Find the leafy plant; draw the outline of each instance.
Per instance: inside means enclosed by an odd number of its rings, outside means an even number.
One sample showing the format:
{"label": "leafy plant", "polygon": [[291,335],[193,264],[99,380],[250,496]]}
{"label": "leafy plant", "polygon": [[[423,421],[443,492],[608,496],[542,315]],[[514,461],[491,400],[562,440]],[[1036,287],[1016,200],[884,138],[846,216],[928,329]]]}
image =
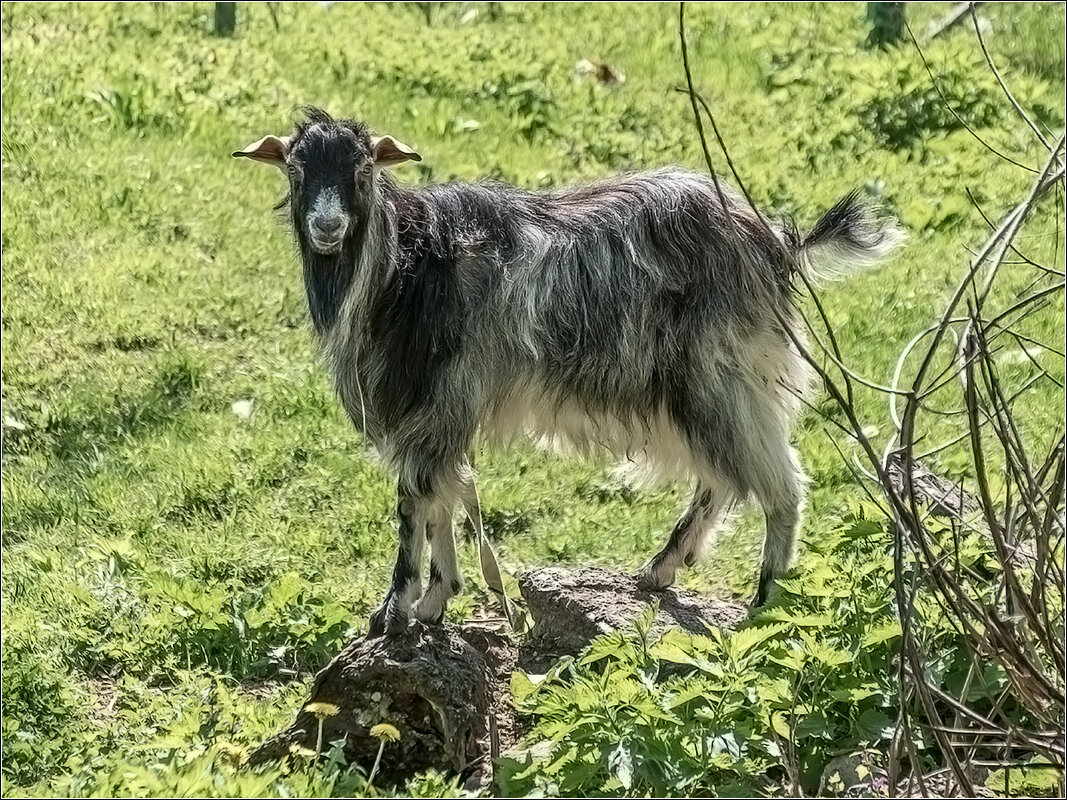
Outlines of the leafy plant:
{"label": "leafy plant", "polygon": [[892,735],[896,717],[896,690],[892,679],[900,628],[893,611],[891,537],[874,508],[862,506],[836,530],[826,531],[806,565],[780,584],[782,593],[774,604],[735,632],[709,631],[708,636],[692,636],[673,630],[656,639],[649,636],[649,615],[630,632],[601,636],[577,659],[547,676],[521,679],[514,684],[518,706],[535,719],[530,741],[550,740],[551,750],[534,759],[529,751],[508,761],[505,791],[522,793],[535,788],[568,795],[613,793],[689,795],[745,786],[749,792],[787,779],[781,764],[795,759],[804,789],[814,792],[823,768],[833,755],[882,744]]}

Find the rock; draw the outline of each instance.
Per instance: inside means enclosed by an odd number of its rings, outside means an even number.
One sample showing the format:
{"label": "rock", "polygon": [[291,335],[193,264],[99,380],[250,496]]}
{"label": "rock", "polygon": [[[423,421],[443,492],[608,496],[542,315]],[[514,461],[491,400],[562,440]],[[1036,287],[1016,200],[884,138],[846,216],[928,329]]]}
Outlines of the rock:
{"label": "rock", "polygon": [[878,751],[865,750],[838,756],[831,760],[824,769],[820,781],[818,796],[823,797],[889,797],[889,784],[883,764],[885,758]]}
{"label": "rock", "polygon": [[748,612],[747,607],[737,603],[705,598],[687,590],[671,588],[661,592],[651,592],[639,589],[634,575],[600,568],[544,568],[528,571],[519,577],[519,588],[535,624],[531,632],[532,646],[540,652],[558,655],[577,653],[595,637],[610,631],[629,628],[651,603],[659,601],[659,610],[652,627],[653,635],[669,628],[679,628],[695,634],[705,634],[709,628],[732,628],[744,620]]}
{"label": "rock", "polygon": [[[911,468],[911,490],[918,501],[927,504],[931,514],[949,519],[980,532],[989,540],[990,546],[995,552],[996,546],[983,513],[983,507],[980,499],[957,483],[935,474],[901,450],[891,452],[886,463],[887,475],[896,491],[904,497],[908,496],[907,475],[909,464]],[[1014,565],[1033,566],[1036,560],[1036,546],[1032,540],[1019,540],[1012,543],[1008,556]]]}
{"label": "rock", "polygon": [[961,485],[935,474],[900,450],[895,450],[888,456],[886,463],[886,470],[895,490],[906,495],[907,474],[909,463],[911,468],[911,486],[918,500],[929,504],[930,510],[934,515],[951,518],[963,524],[981,518],[981,504],[977,497],[963,489]]}
{"label": "rock", "polygon": [[386,743],[375,782],[380,785],[398,784],[420,771],[435,767],[461,774],[473,790],[489,784],[493,764],[500,751],[515,746],[524,732],[510,698],[510,677],[516,668],[542,672],[560,655],[575,655],[598,635],[631,626],[652,601],[660,601],[652,632],[675,627],[702,634],[710,627],[733,627],[745,618],[748,610],[742,604],[706,599],[691,592],[675,589],[654,593],[639,590],[633,575],[596,568],[570,569],[551,568],[528,571],[519,578],[519,587],[536,623],[532,633],[520,642],[488,624],[428,626],[414,621],[401,636],[353,640],[316,676],[310,695],[291,726],[264,743],[248,758],[250,766],[284,758],[295,750],[316,752],[321,718],[323,750],[343,737],[346,759],[369,767],[376,758],[381,741],[371,734],[371,728],[384,722],[399,731],[399,741]]}
{"label": "rock", "polygon": [[[430,626],[415,622],[398,637],[360,638],[350,643],[316,677],[309,698],[291,726],[263,744],[249,758],[250,766],[285,757],[296,748],[316,750],[320,718],[307,709],[312,703],[336,707],[336,713],[322,717],[324,750],[334,741],[345,737],[344,752],[350,761],[370,766],[377,754],[381,741],[370,734],[373,727],[384,722],[399,730],[400,740],[385,745],[378,774],[382,784],[397,783],[421,770],[437,767],[463,774],[485,772],[497,747],[491,739],[496,719],[507,719],[508,711],[500,706],[514,664],[516,648],[504,635],[482,628],[462,629],[454,625]],[[488,780],[488,774],[475,776],[478,784]]]}

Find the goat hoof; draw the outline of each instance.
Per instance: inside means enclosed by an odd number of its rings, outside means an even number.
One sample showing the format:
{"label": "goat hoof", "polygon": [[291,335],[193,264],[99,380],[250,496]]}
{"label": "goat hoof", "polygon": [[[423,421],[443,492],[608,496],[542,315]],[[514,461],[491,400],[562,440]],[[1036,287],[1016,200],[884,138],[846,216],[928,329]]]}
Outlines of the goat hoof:
{"label": "goat hoof", "polygon": [[403,633],[407,629],[409,622],[409,618],[405,615],[401,615],[392,613],[387,615],[386,619],[385,630],[386,635],[393,636]]}
{"label": "goat hoof", "polygon": [[368,637],[373,638],[381,636],[385,633],[385,620],[387,608],[387,604],[383,604],[370,615],[368,627]]}
{"label": "goat hoof", "polygon": [[674,581],[674,575],[658,575],[655,570],[646,568],[640,571],[637,575],[637,586],[639,590],[647,592],[661,592],[670,587]]}
{"label": "goat hoof", "polygon": [[407,628],[409,620],[407,615],[392,598],[388,599],[370,615],[368,629],[368,637],[375,638],[384,635],[393,636],[403,632]]}
{"label": "goat hoof", "polygon": [[445,611],[445,605],[441,603],[435,603],[419,602],[414,609],[414,618],[420,622],[430,625],[439,625],[443,623]]}
{"label": "goat hoof", "polygon": [[415,617],[418,621],[428,625],[442,625],[444,618],[444,609],[436,610],[424,610],[416,608],[415,613]]}
{"label": "goat hoof", "polygon": [[767,573],[761,573],[760,579],[756,593],[749,606],[754,610],[758,609],[766,605],[770,595],[773,584],[773,578]]}

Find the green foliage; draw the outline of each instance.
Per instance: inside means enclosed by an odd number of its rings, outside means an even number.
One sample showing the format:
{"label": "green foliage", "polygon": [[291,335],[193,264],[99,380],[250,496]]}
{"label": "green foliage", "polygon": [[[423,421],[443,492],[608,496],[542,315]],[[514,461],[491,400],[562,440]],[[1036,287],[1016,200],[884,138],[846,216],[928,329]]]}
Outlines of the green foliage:
{"label": "green foliage", "polygon": [[999,795],[1037,797],[1058,797],[1061,792],[1062,780],[1062,771],[1060,767],[1039,759],[1031,765],[1013,768],[1002,768],[994,770],[986,780],[986,787]]}
{"label": "green foliage", "polygon": [[[711,631],[702,637],[671,630],[658,637],[648,635],[653,609],[631,631],[601,636],[575,660],[564,660],[545,676],[516,675],[512,685],[519,708],[534,718],[530,744],[504,761],[502,789],[511,796],[538,789],[552,795],[597,795],[624,792],[638,796],[689,796],[730,792],[761,793],[787,779],[782,761],[793,762],[805,791],[816,792],[824,768],[835,755],[884,746],[894,733],[899,713],[896,677],[900,631],[893,591],[892,537],[876,508],[863,505],[833,530],[826,530],[814,549],[817,555],[782,582],[775,602],[734,632]],[[936,600],[920,596],[922,637],[938,642],[930,649],[946,654],[946,661],[932,666],[938,688],[958,692],[964,679],[971,682],[970,700],[979,709],[997,699],[1004,678],[994,670],[975,680],[961,651],[964,642],[936,610]],[[996,563],[987,547],[975,536],[964,547],[974,553],[973,567]],[[919,739],[914,744],[920,754],[931,745]],[[535,743],[544,740],[552,744],[547,750]]]}
{"label": "green foliage", "polygon": [[78,735],[85,727],[85,701],[78,689],[62,669],[37,649],[29,639],[11,635],[5,630],[3,642],[3,664],[2,723],[4,779],[19,784],[30,784],[51,774],[77,747]]}
{"label": "green foliage", "polygon": [[206,588],[192,581],[159,576],[149,591],[156,608],[150,608],[151,627],[144,631],[155,649],[147,658],[162,663],[208,666],[241,679],[281,673],[295,675],[321,667],[340,647],[344,640],[355,633],[350,627],[353,615],[350,609],[314,592],[301,575],[289,572],[265,586],[244,587],[238,582],[222,583]]}
{"label": "green foliage", "polygon": [[[842,59],[839,53],[814,50],[797,39],[791,48],[774,52],[764,83],[773,96],[785,99],[795,95],[797,87],[817,92],[821,102],[834,103],[846,97],[855,114],[841,118],[833,138],[861,139],[868,135],[882,147],[923,152],[915,146],[966,128],[976,132],[995,128],[1013,112],[979,48],[958,42],[928,45],[933,53],[923,53],[930,63],[925,63],[909,38],[882,52],[877,60]],[[1046,103],[1053,90],[1043,79],[1016,73],[1011,80],[1013,95],[1049,128],[1063,125],[1063,108]]]}
{"label": "green foliage", "polygon": [[[371,795],[364,769],[346,763],[338,742],[333,744],[318,761],[306,754],[295,754],[288,762],[252,770],[242,764],[250,748],[269,735],[303,698],[308,688],[303,683],[286,689],[263,683],[259,692],[249,693],[230,681],[196,671],[180,674],[180,682],[164,691],[126,677],[109,688],[116,699],[110,718],[97,719],[81,730],[76,749],[70,747],[74,737],[68,736],[63,778],[52,783],[52,791],[64,796],[175,796],[238,797],[261,796],[389,796],[393,793],[376,788]],[[429,773],[414,777],[411,787],[425,797],[455,797],[454,783],[443,775]],[[16,782],[29,785],[25,795],[35,796],[43,785],[32,786],[27,772]],[[10,753],[17,758],[30,749],[13,747]],[[21,791],[9,792],[10,784],[5,784],[5,796],[21,796]],[[5,727],[5,765],[9,755]]]}
{"label": "green foliage", "polygon": [[[971,63],[954,61],[947,70],[934,74],[932,80],[920,63],[916,64],[912,51],[898,50],[894,55],[897,62],[887,71],[889,80],[876,84],[871,97],[860,109],[862,123],[869,128],[883,145],[894,148],[912,144],[917,138],[947,133],[964,127],[975,128],[991,127],[1000,121],[1004,109],[992,76],[987,74],[976,60]],[[975,75],[983,76],[982,83],[975,83]]]}
{"label": "green foliage", "polygon": [[[240,4],[234,37],[214,37],[209,4],[6,4],[2,10],[3,607],[3,778],[5,794],[359,795],[367,765],[304,764],[253,774],[231,760],[290,720],[310,674],[364,622],[383,591],[395,552],[393,479],[370,459],[337,404],[305,323],[303,289],[289,236],[269,211],[283,189],[276,174],[228,158],[234,148],[289,125],[293,109],[306,102],[358,116],[416,146],[425,160],[397,177],[411,182],[492,176],[530,187],[563,185],[620,170],[676,163],[704,169],[679,66],[675,6],[591,4]],[[859,490],[816,415],[802,419],[796,442],[813,481],[799,569],[776,606],[733,637],[647,641],[636,633],[603,641],[523,700],[561,763],[551,774],[540,758],[514,786],[556,783],[622,793],[683,786],[745,793],[776,779],[784,723],[802,734],[801,764],[809,775],[830,751],[880,737],[894,698],[886,664],[896,633],[885,601],[884,549],[866,577],[841,523]],[[987,224],[962,193],[964,185],[992,217],[1016,201],[1031,177],[992,156],[937,105],[921,61],[908,49],[868,52],[861,6],[718,4],[687,12],[695,78],[756,201],[806,224],[857,184],[885,198],[912,233],[913,246],[892,264],[827,291],[824,298],[850,365],[881,382],[888,379],[901,345],[925,324]],[[477,454],[486,519],[507,572],[550,562],[636,567],[658,548],[685,498],[680,490],[636,491],[617,482],[604,459],[580,462],[523,447]],[[1063,124],[1063,17],[1059,6],[1008,4],[983,9],[994,21],[988,44],[1020,102],[1045,125]],[[974,38],[962,28],[925,50],[943,92],[987,141],[1027,164],[1042,155],[983,70]],[[746,511],[733,520],[708,560],[681,577],[687,589],[751,597],[763,521]],[[1041,384],[1016,402],[1028,436],[1043,436],[1062,414]],[[460,538],[466,589],[449,614],[460,620],[486,602],[472,545]],[[1062,345],[1062,304],[1035,313],[1021,332]],[[613,90],[575,74],[584,58],[612,63],[627,79]],[[965,658],[934,625],[944,657],[937,674],[960,687]],[[1021,242],[1028,255],[1063,269],[1063,249],[1054,235]],[[428,775],[410,785],[424,796],[454,794],[453,776]],[[969,462],[949,449],[928,466],[964,479]],[[859,413],[885,429],[883,400],[861,391]],[[969,681],[972,693],[991,692],[1004,678],[992,672]],[[786,709],[780,696],[798,680],[804,704]],[[1053,230],[1057,209],[1039,208],[1036,223]],[[710,778],[694,774],[703,750],[715,765]],[[602,686],[628,702],[588,699]],[[1006,363],[1007,382],[1027,375]],[[1062,383],[1063,363],[1045,364]]]}
{"label": "green foliage", "polygon": [[625,792],[656,796],[713,793],[732,786],[756,791],[783,777],[779,768],[791,740],[801,757],[802,774],[813,791],[823,765],[837,752],[879,744],[891,735],[896,718],[893,672],[899,628],[894,612],[889,534],[874,520],[854,516],[820,542],[820,559],[793,573],[774,604],[732,634],[711,630],[707,636],[692,636],[675,630],[652,639],[646,619],[627,634],[612,634],[596,640],[579,659],[533,685],[518,697],[519,706],[536,720],[531,739],[552,741],[550,753],[527,764],[520,755],[509,764],[506,790],[522,793],[534,787],[567,795]]}

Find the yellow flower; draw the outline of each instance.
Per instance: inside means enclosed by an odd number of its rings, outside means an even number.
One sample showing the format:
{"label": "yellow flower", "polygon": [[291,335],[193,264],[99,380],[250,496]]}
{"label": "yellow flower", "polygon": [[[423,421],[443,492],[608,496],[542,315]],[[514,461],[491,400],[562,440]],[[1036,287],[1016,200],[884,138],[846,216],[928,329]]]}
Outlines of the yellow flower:
{"label": "yellow flower", "polygon": [[387,741],[396,742],[400,740],[400,733],[397,728],[390,724],[386,723],[381,723],[374,726],[370,729],[370,735],[382,741]]}
{"label": "yellow flower", "polygon": [[335,716],[339,713],[339,707],[333,704],[318,702],[311,702],[303,709],[319,718]]}
{"label": "yellow flower", "polygon": [[292,743],[289,747],[289,752],[293,755],[310,758],[316,757],[318,755],[316,751],[310,749],[302,746],[297,743]]}

